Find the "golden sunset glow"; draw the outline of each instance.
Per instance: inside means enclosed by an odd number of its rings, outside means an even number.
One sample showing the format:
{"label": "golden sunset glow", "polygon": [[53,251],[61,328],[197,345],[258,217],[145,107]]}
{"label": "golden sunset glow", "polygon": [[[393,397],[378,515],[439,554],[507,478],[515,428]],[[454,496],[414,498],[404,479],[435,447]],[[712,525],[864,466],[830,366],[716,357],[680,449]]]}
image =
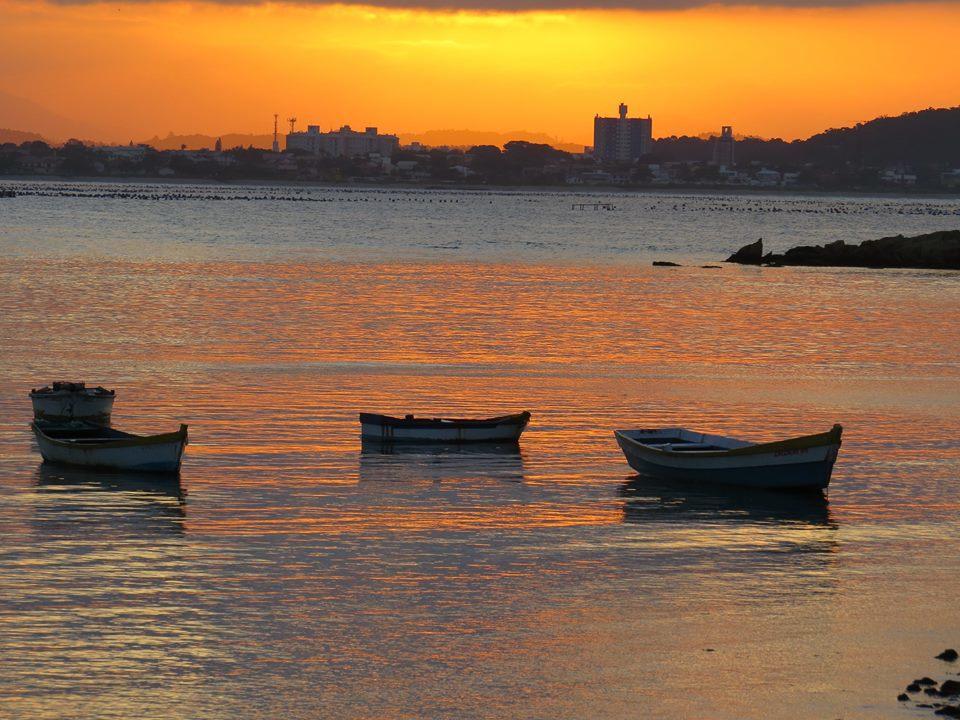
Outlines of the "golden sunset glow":
{"label": "golden sunset glow", "polygon": [[934,4],[869,6],[849,9],[707,8],[679,11],[575,10],[514,13],[445,12],[338,6],[188,4],[184,3],[64,5],[0,1],[0,91],[43,106],[108,139],[125,140],[170,132],[271,132],[273,112],[326,127],[348,124],[404,133],[443,128],[543,132],[562,140],[590,144],[594,113],[614,113],[618,101],[628,102],[632,114],[653,116],[655,136],[705,132],[730,123],[741,133],[793,138],[882,115],[958,103],[960,60],[952,48],[960,7]]}

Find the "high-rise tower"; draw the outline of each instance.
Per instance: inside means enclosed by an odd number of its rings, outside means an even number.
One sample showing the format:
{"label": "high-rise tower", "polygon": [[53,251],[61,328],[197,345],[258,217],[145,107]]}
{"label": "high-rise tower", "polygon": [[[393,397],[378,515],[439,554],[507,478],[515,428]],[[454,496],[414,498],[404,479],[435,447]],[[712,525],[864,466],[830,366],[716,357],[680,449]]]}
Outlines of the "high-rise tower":
{"label": "high-rise tower", "polygon": [[606,163],[631,163],[652,151],[652,118],[629,118],[627,105],[619,103],[619,118],[594,116],[594,159]]}

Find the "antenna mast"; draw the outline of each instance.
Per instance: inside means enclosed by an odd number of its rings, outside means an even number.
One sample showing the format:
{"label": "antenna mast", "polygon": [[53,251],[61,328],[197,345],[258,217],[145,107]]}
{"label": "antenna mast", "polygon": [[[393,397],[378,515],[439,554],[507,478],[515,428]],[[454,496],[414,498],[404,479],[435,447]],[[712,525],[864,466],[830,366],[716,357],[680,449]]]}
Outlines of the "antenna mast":
{"label": "antenna mast", "polygon": [[278,114],[274,113],[274,124],[273,137],[272,150],[275,154],[279,152],[278,131]]}
{"label": "antenna mast", "polygon": [[298,118],[294,117],[290,117],[286,120],[289,122],[290,126],[290,133],[294,133],[295,131],[295,124]]}

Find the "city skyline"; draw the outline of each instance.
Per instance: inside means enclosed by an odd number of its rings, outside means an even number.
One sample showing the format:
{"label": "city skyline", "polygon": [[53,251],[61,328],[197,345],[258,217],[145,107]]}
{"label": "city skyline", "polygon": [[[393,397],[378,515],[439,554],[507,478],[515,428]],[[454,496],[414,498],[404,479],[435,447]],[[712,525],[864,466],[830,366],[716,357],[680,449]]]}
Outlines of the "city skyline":
{"label": "city skyline", "polygon": [[[213,3],[50,4],[3,0],[0,11],[5,42],[0,47],[0,126],[9,126],[8,117],[46,111],[78,127],[74,135],[120,142],[174,133],[270,132],[271,113],[312,118],[325,128],[378,126],[401,135],[439,129],[542,132],[563,142],[591,145],[590,119],[620,100],[657,120],[658,135],[696,135],[728,123],[743,134],[794,139],[879,116],[957,104],[956,88],[939,80],[956,73],[960,62],[948,51],[960,11],[955,5],[895,3],[844,8],[706,7],[685,10],[545,9],[534,12],[480,12],[285,4],[224,6]],[[31,49],[49,47],[39,58]]]}
{"label": "city skyline", "polygon": [[[160,149],[179,149],[183,141],[186,148],[203,149],[226,137],[224,148],[244,147],[248,146],[269,149],[275,140],[274,133],[265,131],[243,132],[216,130],[205,132],[169,132],[151,137],[105,138],[87,136],[67,125],[62,132],[43,132],[29,123],[4,123],[0,114],[0,143],[20,143],[35,139],[47,141],[56,147],[72,139],[91,145],[145,145]],[[397,138],[401,147],[414,144],[429,147],[468,147],[480,145],[502,146],[508,141],[521,141],[545,144],[572,153],[591,152],[597,147],[597,121],[616,121],[597,112],[593,118],[592,138],[584,143],[571,142],[537,129],[502,131],[475,129],[433,129],[417,132],[381,128],[384,134]],[[687,138],[710,140],[729,134],[729,139],[769,141],[804,141],[827,132],[847,130],[882,119],[891,119],[928,111],[956,110],[959,106],[939,108],[929,107],[919,111],[907,110],[859,120],[846,126],[821,127],[807,136],[792,139],[733,130],[733,126],[721,121],[710,128],[694,133],[682,134],[652,131],[652,116],[627,119],[632,123],[641,122],[646,125],[643,143],[674,138]],[[298,117],[287,117],[282,128],[277,127],[276,138],[285,138],[291,133],[298,136],[312,133],[335,134],[344,130],[361,133],[378,128],[363,124],[353,128],[348,124],[327,127],[308,118],[308,122],[297,125]],[[618,110],[625,114],[627,106],[621,102]],[[644,147],[637,157],[649,153],[649,147]]]}

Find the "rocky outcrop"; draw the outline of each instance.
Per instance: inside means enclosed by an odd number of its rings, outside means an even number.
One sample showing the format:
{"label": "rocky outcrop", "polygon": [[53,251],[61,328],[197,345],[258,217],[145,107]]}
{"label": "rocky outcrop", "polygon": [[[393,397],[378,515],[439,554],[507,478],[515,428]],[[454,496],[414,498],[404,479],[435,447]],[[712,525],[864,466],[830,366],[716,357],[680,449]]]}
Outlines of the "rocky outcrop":
{"label": "rocky outcrop", "polygon": [[754,242],[744,246],[725,260],[725,262],[754,265],[760,265],[763,260],[763,248],[762,237]]}
{"label": "rocky outcrop", "polygon": [[939,693],[944,697],[960,696],[960,681],[949,679],[951,680],[945,680],[941,685]]}
{"label": "rocky outcrop", "polygon": [[762,256],[762,240],[745,246],[726,261],[744,264],[839,267],[895,268],[960,269],[960,230],[934,232],[913,237],[897,236],[865,241],[857,245],[850,245],[841,240],[821,246],[800,246],[792,248],[781,254],[771,253]]}
{"label": "rocky outcrop", "polygon": [[[913,680],[906,688],[906,692],[900,693],[897,697],[898,702],[913,702],[915,708],[932,709],[936,715],[956,718],[960,718],[960,705],[951,705],[946,702],[918,702],[912,698],[911,694],[923,693],[931,698],[947,698],[951,700],[960,696],[960,681],[952,679],[945,679],[937,689],[938,682],[931,677],[926,676]],[[953,662],[957,659],[957,652],[953,649],[949,649],[936,656],[937,659]]]}

